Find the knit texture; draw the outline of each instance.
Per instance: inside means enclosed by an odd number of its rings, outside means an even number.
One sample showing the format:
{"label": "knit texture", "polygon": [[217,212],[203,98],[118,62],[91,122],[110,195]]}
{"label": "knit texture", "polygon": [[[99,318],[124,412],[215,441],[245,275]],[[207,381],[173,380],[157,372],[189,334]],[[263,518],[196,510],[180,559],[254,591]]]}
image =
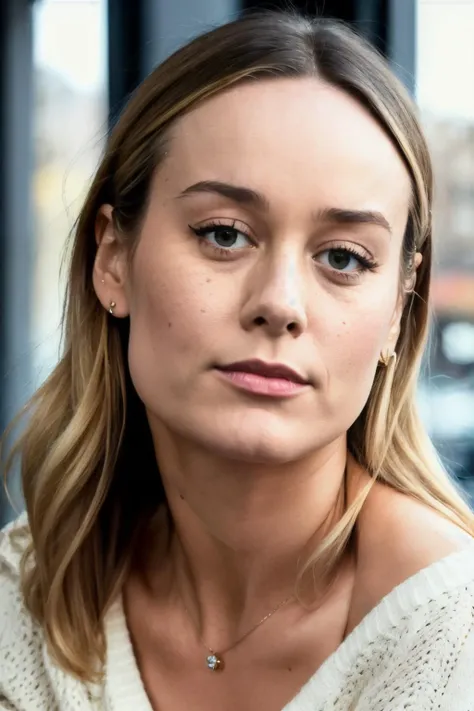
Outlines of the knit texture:
{"label": "knit texture", "polygon": [[[474,543],[466,549],[453,553],[420,571],[393,589],[362,621],[315,673],[282,711],[474,711]],[[65,673],[53,663],[45,647],[42,631],[25,610],[19,586],[19,566],[23,545],[12,538],[11,532],[27,523],[24,515],[0,533],[0,711],[152,711],[135,660],[120,598],[115,603],[106,618],[108,658],[104,685],[94,687],[81,683]],[[23,541],[29,537],[26,529]]]}

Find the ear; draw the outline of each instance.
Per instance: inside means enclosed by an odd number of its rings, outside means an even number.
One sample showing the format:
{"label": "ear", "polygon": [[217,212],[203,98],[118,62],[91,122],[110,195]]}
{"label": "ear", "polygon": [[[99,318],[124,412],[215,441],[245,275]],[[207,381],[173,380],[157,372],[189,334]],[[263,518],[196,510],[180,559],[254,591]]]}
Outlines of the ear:
{"label": "ear", "polygon": [[408,294],[413,292],[416,284],[417,271],[422,262],[423,258],[421,253],[417,252],[415,255],[413,265],[413,269],[411,274],[404,286],[405,293]]}
{"label": "ear", "polygon": [[108,311],[112,303],[115,304],[113,312],[114,317],[125,317],[129,315],[128,281],[128,255],[126,247],[117,233],[113,219],[113,207],[109,205],[103,205],[97,214],[95,226],[95,236],[98,247],[93,268],[93,285],[98,298],[104,308]]}
{"label": "ear", "polygon": [[392,318],[388,336],[385,348],[389,353],[393,353],[396,349],[396,345],[399,337],[401,319],[406,302],[407,294],[411,294],[414,290],[416,283],[417,270],[422,262],[423,257],[421,253],[416,253],[414,258],[413,271],[412,273],[404,285],[403,292],[401,289]]}

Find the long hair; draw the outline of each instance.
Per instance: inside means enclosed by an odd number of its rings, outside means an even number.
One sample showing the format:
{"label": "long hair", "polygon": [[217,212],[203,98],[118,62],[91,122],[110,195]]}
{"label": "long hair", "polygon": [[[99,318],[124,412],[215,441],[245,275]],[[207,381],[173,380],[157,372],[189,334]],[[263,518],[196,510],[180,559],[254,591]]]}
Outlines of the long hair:
{"label": "long hair", "polygon": [[136,90],[109,136],[107,146],[74,230],[63,322],[63,353],[58,365],[27,406],[28,421],[9,458],[7,469],[19,454],[31,540],[23,555],[22,586],[27,608],[43,627],[50,652],[65,670],[84,680],[96,680],[105,659],[104,615],[125,581],[135,543],[165,499],[145,411],[131,383],[127,362],[129,321],[112,319],[99,303],[91,279],[97,247],[93,233],[100,206],[111,203],[115,227],[133,251],[147,205],[151,180],[165,154],[169,129],[177,119],[203,100],[241,82],[283,77],[315,77],[341,89],[362,105],[376,119],[401,156],[412,182],[412,197],[403,247],[400,284],[413,275],[415,252],[423,254],[414,292],[406,297],[396,355],[388,367],[379,367],[365,408],[348,433],[348,447],[360,465],[372,475],[368,484],[302,567],[301,575],[318,562],[329,572],[335,571],[376,477],[398,491],[424,502],[473,536],[474,516],[461,492],[442,467],[417,414],[415,402],[417,379],[428,330],[431,250],[432,171],[428,150],[410,97],[376,50],[344,24],[328,19],[309,19],[290,13],[268,12],[248,15],[196,38],[155,69]]}

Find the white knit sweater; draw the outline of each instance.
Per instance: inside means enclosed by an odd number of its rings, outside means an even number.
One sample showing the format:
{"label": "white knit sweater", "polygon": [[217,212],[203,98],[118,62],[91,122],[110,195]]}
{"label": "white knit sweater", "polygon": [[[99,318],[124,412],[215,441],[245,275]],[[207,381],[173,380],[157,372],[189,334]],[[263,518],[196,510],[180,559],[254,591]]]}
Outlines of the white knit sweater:
{"label": "white knit sweater", "polygon": [[[286,711],[474,711],[474,544],[467,549],[453,553],[417,573],[396,587],[370,612],[285,707]],[[24,608],[19,588],[19,553],[6,528],[0,535],[0,711],[152,711],[134,657],[121,603],[118,599],[106,619],[108,654],[105,684],[99,687],[86,686],[65,673],[52,662],[45,648],[41,628],[34,623]]]}

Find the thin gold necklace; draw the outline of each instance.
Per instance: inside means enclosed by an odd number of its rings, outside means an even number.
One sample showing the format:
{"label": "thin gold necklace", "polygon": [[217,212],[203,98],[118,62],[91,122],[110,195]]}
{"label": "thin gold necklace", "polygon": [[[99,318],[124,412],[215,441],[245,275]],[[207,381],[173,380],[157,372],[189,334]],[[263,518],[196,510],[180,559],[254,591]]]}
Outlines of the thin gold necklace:
{"label": "thin gold necklace", "polygon": [[[205,662],[208,669],[212,671],[221,671],[225,668],[224,659],[224,654],[226,654],[242,642],[268,619],[292,600],[295,598],[293,594],[281,602],[255,625],[235,642],[226,648],[218,652],[209,647],[199,634],[199,639],[201,643],[208,652]],[[188,616],[192,621],[192,617],[185,605],[185,608]]]}
{"label": "thin gold necklace", "polygon": [[[235,642],[226,648],[218,652],[209,647],[198,633],[200,643],[202,644],[209,654],[207,654],[205,662],[208,669],[212,671],[222,671],[225,667],[223,655],[230,651],[243,641],[267,620],[292,600],[295,599],[295,595],[293,594],[281,602],[255,625]],[[347,465],[344,472],[343,488],[344,504],[344,510],[346,510],[347,500]],[[187,607],[184,606],[189,619],[194,623],[194,621]],[[346,626],[343,639],[345,639],[345,635],[347,630],[347,624]]]}

